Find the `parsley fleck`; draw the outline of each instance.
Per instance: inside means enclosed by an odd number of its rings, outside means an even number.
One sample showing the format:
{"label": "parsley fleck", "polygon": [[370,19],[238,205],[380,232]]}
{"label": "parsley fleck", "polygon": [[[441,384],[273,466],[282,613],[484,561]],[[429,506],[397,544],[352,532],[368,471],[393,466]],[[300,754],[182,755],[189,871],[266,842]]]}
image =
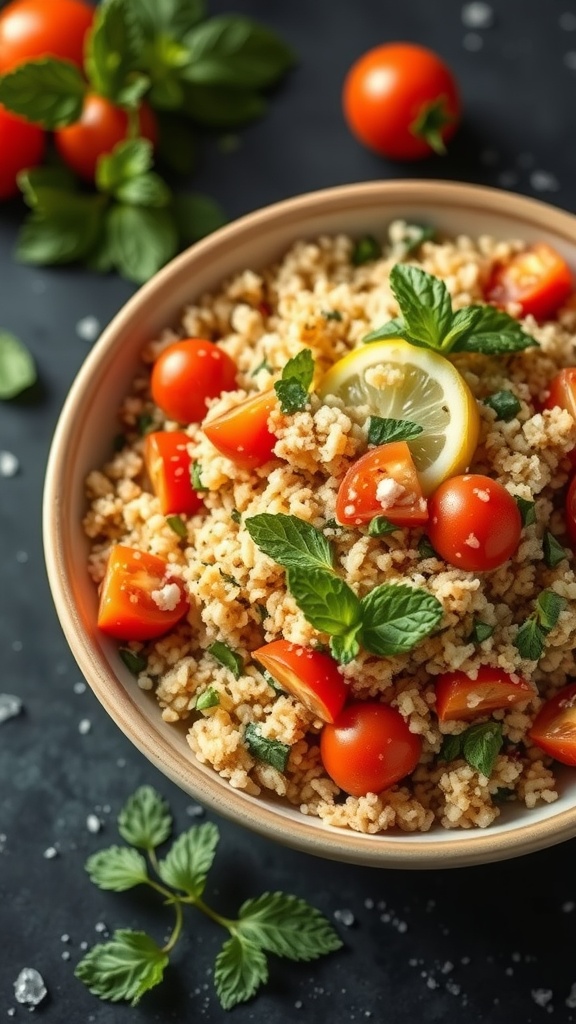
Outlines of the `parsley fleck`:
{"label": "parsley fleck", "polygon": [[193,489],[198,492],[206,491],[207,489],[202,482],[202,469],[201,464],[195,461],[191,465],[190,469],[191,481]]}
{"label": "parsley fleck", "polygon": [[366,235],[356,241],[353,247],[351,255],[351,261],[355,267],[374,261],[380,257],[382,251],[380,243],[371,235]]}
{"label": "parsley fleck", "polygon": [[231,671],[237,680],[244,672],[244,660],[239,654],[231,649],[228,645],[221,641],[216,641],[208,648],[208,652],[222,665]]}
{"label": "parsley fleck", "polygon": [[226,573],[219,567],[219,571],[222,578],[233,586],[240,587],[239,583],[235,577],[231,575]]}
{"label": "parsley fleck", "polygon": [[285,772],[291,747],[277,740],[264,737],[255,723],[250,723],[245,727],[244,738],[246,745],[254,757],[269,764],[281,772]]}
{"label": "parsley fleck", "polygon": [[180,515],[173,515],[165,517],[167,524],[179,537],[183,539],[187,537],[187,531],[185,522]]}
{"label": "parsley fleck", "polygon": [[252,370],[250,376],[255,377],[260,371],[264,369],[269,372],[273,372],[273,368],[268,362],[265,356],[260,363]]}
{"label": "parsley fleck", "polygon": [[445,737],[438,759],[450,762],[462,756],[471,767],[487,778],[491,776],[499,753],[503,745],[502,725],[498,722],[491,721],[472,725],[459,735],[449,735]]}
{"label": "parsley fleck", "polygon": [[143,413],[137,417],[137,429],[140,436],[144,436],[152,430],[154,426],[154,417],[149,413]]}
{"label": "parsley fleck", "polygon": [[477,619],[475,619],[473,624],[471,633],[468,641],[478,644],[481,643],[493,635],[495,627],[487,623]]}
{"label": "parsley fleck", "polygon": [[373,537],[377,537],[395,532],[401,528],[392,523],[384,516],[376,516],[369,522],[368,531],[369,535]]}
{"label": "parsley fleck", "polygon": [[323,318],[329,321],[334,321],[341,322],[343,319],[342,313],[337,310],[323,310],[321,314]]}
{"label": "parsley fleck", "polygon": [[535,502],[516,495],[515,498],[520,513],[522,525],[524,527],[534,524],[536,520]]}
{"label": "parsley fleck", "polygon": [[420,558],[424,559],[431,558],[439,558],[426,535],[422,535],[418,543],[418,551]]}
{"label": "parsley fleck", "polygon": [[412,440],[421,434],[423,430],[422,426],[409,420],[401,420],[390,418],[384,418],[376,416],[371,416],[369,420],[368,431],[368,443],[372,445],[378,446],[397,441],[405,441]]}
{"label": "parsley fleck", "polygon": [[220,704],[220,697],[218,691],[213,687],[209,687],[197,696],[194,707],[199,711],[211,708]]}
{"label": "parsley fleck", "polygon": [[239,511],[235,508],[230,513],[231,518],[235,523],[239,525],[242,521],[242,517]]}
{"label": "parsley fleck", "polygon": [[557,567],[567,556],[566,551],[550,531],[546,530],[543,537],[543,554],[545,563],[548,568],[553,569]]}
{"label": "parsley fleck", "polygon": [[292,414],[305,408],[308,402],[310,388],[314,374],[314,360],[310,349],[305,348],[288,361],[282,372],[281,380],[275,382],[274,387],[283,413]]}
{"label": "parsley fleck", "polygon": [[133,675],[136,676],[145,671],[147,666],[147,657],[141,653],[133,651],[128,648],[119,648],[118,652],[120,657],[126,666]]}
{"label": "parsley fleck", "polygon": [[505,422],[509,422],[516,417],[521,408],[521,403],[513,392],[506,390],[501,390],[484,399],[484,404],[491,408],[496,414],[496,418]]}

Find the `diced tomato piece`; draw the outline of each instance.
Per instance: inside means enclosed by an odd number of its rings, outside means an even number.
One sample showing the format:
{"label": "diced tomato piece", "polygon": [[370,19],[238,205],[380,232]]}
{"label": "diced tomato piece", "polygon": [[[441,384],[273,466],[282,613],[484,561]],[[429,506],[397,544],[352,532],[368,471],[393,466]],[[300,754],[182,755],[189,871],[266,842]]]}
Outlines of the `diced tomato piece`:
{"label": "diced tomato piece", "polygon": [[333,722],[342,709],[346,700],[347,688],[336,661],[328,654],[291,643],[282,639],[267,644],[253,652],[253,657],[279,682],[282,687],[298,699],[310,711],[316,716],[326,722]]}
{"label": "diced tomato piece", "polygon": [[255,468],[264,464],[273,458],[273,448],[278,438],[268,429],[268,419],[271,413],[277,406],[277,398],[274,389],[268,389],[247,398],[221,415],[204,423],[202,429],[217,450],[241,468]]}
{"label": "diced tomato piece", "polygon": [[529,732],[530,739],[547,754],[564,764],[576,766],[576,684],[570,684],[562,689],[553,697],[544,703],[537,715]]}
{"label": "diced tomato piece", "polygon": [[383,516],[395,525],[402,526],[424,525],[428,519],[427,503],[423,495],[416,468],[408,445],[403,440],[376,447],[365,453],[349,468],[339,488],[336,505],[336,520],[343,525],[360,525],[368,522],[377,516]]}
{"label": "diced tomato piece", "polygon": [[551,317],[570,295],[574,287],[574,281],[572,273],[566,262],[555,249],[545,243],[535,243],[512,257],[509,262],[496,265],[485,291],[485,297],[487,301],[504,308],[510,303],[519,304],[521,317],[531,314],[537,319],[542,320]]}
{"label": "diced tomato piece", "polygon": [[511,676],[496,667],[481,666],[476,679],[472,679],[462,671],[453,671],[439,675],[435,683],[436,697],[436,711],[440,721],[467,720],[497,709],[504,709],[528,700],[534,692],[530,684],[521,678]]}
{"label": "diced tomato piece", "polygon": [[148,434],[145,439],[144,456],[147,471],[153,490],[160,502],[160,509],[163,515],[177,514],[194,515],[203,505],[202,496],[192,488],[191,475],[191,460],[188,450],[190,439],[186,433],[179,431],[157,431]]}
{"label": "diced tomato piece", "polygon": [[111,550],[104,579],[101,586],[97,624],[100,629],[107,634],[121,640],[145,641],[163,635],[176,625],[187,613],[189,604],[184,585],[180,579],[172,575],[169,563],[154,555],[123,545],[115,545]]}

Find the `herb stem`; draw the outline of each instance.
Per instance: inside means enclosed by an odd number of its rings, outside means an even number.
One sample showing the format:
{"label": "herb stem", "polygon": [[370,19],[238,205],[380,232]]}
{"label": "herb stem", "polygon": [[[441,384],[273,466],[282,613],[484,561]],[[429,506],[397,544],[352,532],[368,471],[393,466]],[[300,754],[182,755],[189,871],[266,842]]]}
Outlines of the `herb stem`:
{"label": "herb stem", "polygon": [[181,934],[183,923],[183,912],[181,902],[179,899],[174,899],[174,905],[176,919],[173,930],[166,944],[162,947],[162,951],[167,954],[169,954],[175,946]]}
{"label": "herb stem", "polygon": [[234,920],[226,918],[220,915],[210,907],[199,897],[191,897],[183,899],[182,902],[187,902],[192,904],[214,921],[232,933],[234,932],[236,922]]}

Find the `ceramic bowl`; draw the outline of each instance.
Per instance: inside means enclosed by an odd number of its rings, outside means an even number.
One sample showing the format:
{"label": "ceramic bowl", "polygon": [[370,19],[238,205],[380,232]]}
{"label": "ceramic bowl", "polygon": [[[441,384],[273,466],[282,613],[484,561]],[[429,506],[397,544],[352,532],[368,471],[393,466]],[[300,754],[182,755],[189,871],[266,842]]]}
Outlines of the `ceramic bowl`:
{"label": "ceramic bowl", "polygon": [[84,480],[89,470],[102,464],[109,455],[115,412],[132,380],[143,344],[167,326],[177,324],[182,306],[206,290],[215,290],[226,276],[248,268],[264,268],[298,239],[339,232],[382,235],[394,218],[431,223],[443,232],[550,241],[576,269],[576,218],[540,202],[494,189],[436,181],[386,181],[344,186],[296,197],[243,217],[187,250],[160,272],[127,303],[104,332],[83,365],[65,403],[52,444],[45,485],[44,530],[47,567],[56,608],[68,642],[84,676],[113,720],[160,771],[202,804],[245,827],[276,841],[322,857],[371,866],[407,868],[448,868],[509,858],[555,844],[576,835],[576,772],[567,770],[560,778],[560,799],[531,811],[508,805],[500,818],[486,830],[444,830],[439,827],[426,834],[389,833],[368,836],[330,827],[268,797],[255,798],[233,789],[212,770],[196,761],[186,742],[184,730],[163,722],[153,696],[141,691],[117,654],[117,647],[96,630],[97,594],[86,568],[88,546],[81,524],[84,508]]}

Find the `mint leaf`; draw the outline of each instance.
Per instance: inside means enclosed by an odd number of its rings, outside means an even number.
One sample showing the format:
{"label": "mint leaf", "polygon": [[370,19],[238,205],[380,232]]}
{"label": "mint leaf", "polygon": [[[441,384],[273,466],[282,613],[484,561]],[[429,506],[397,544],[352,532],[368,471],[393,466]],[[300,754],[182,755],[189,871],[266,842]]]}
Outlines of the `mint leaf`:
{"label": "mint leaf", "polygon": [[384,418],[377,416],[370,416],[368,428],[368,443],[377,446],[397,441],[405,441],[412,440],[422,433],[423,429],[422,426],[409,420],[402,420],[391,418]]}
{"label": "mint leaf", "polygon": [[162,844],[170,835],[172,830],[172,819],[167,802],[151,786],[142,786],[130,797],[120,812],[118,819],[118,829],[123,839],[132,845],[147,850],[151,850]]}
{"label": "mint leaf", "polygon": [[259,947],[236,935],[225,942],[216,959],[214,973],[215,989],[223,1009],[228,1010],[241,1003],[249,1000],[256,992],[260,986],[268,980],[268,969],[266,957]]}
{"label": "mint leaf", "polygon": [[453,734],[444,735],[441,748],[437,760],[449,762],[456,760],[462,756],[462,750],[464,734],[462,733],[457,735]]}
{"label": "mint leaf", "polygon": [[546,530],[543,537],[543,554],[545,563],[548,568],[553,569],[557,567],[564,559],[568,557],[565,548],[561,545],[550,531]]}
{"label": "mint leaf", "polygon": [[331,636],[329,644],[330,652],[335,659],[342,664],[347,664],[357,657],[360,649],[357,637],[360,628],[358,627],[343,635]]}
{"label": "mint leaf", "polygon": [[389,339],[400,338],[408,340],[407,335],[407,329],[404,321],[402,317],[398,317],[389,321],[380,327],[370,332],[362,338],[362,344]]}
{"label": "mint leaf", "polygon": [[454,352],[463,351],[493,354],[510,353],[534,346],[538,346],[538,342],[524,331],[518,321],[503,311],[499,310],[491,305],[467,307],[459,311],[461,314],[469,310],[473,310],[473,320],[471,328],[454,342],[451,347]]}
{"label": "mint leaf", "polygon": [[525,527],[534,524],[536,520],[535,502],[519,496],[515,496],[516,503],[520,512],[522,526]]}
{"label": "mint leaf", "polygon": [[0,103],[10,111],[49,130],[54,130],[73,123],[80,118],[87,89],[86,83],[79,69],[71,62],[50,57],[43,57],[39,59],[27,61],[0,77]]}
{"label": "mint leaf", "polygon": [[296,379],[304,389],[308,390],[313,380],[314,370],[315,365],[312,353],[309,348],[304,348],[287,362],[282,372],[282,380]]}
{"label": "mint leaf", "polygon": [[169,958],[146,933],[127,930],[117,930],[110,942],[94,946],[77,965],[74,972],[75,976],[86,985],[89,991],[103,999],[115,1002],[123,1000],[130,1001],[133,1006],[137,1004],[144,993],[159,984],[162,980]]}
{"label": "mint leaf", "polygon": [[173,888],[184,891],[194,899],[200,898],[204,890],[207,876],[213,862],[219,839],[219,831],[216,825],[209,821],[192,827],[177,838],[164,859],[159,862],[158,871],[163,881]]}
{"label": "mint leaf", "polygon": [[153,166],[153,147],[149,140],[142,138],[124,140],[117,144],[111,152],[102,155],[98,161],[96,171],[96,183],[99,190],[113,193],[122,184],[147,173]]}
{"label": "mint leaf", "polygon": [[244,733],[244,741],[249,750],[254,757],[267,763],[281,772],[285,772],[290,752],[290,746],[279,741],[263,736],[255,723],[247,723]]}
{"label": "mint leaf", "polygon": [[268,88],[280,79],[295,62],[294,55],[287,45],[273,32],[247,17],[235,14],[212,17],[190,31],[185,41],[190,53],[190,61],[182,70],[181,74],[189,82],[202,85],[221,85],[252,89]]}
{"label": "mint leaf", "polygon": [[220,697],[218,691],[213,687],[209,687],[196,698],[194,706],[195,710],[203,710],[220,705]]}
{"label": "mint leaf", "polygon": [[469,641],[477,644],[481,643],[493,635],[494,629],[495,627],[475,618],[469,640]]}
{"label": "mint leaf", "polygon": [[538,661],[544,652],[546,640],[546,632],[536,620],[535,616],[531,616],[522,624],[518,630],[514,643],[521,656],[526,659],[531,660]]}
{"label": "mint leaf", "polygon": [[114,195],[120,202],[135,206],[158,208],[166,207],[171,201],[171,192],[164,180],[154,172],[149,172],[131,178],[117,186]]}
{"label": "mint leaf", "polygon": [[354,266],[360,266],[368,262],[376,261],[381,255],[382,251],[380,243],[371,235],[366,235],[357,240],[353,247],[351,255],[351,261]]}
{"label": "mint leaf", "polygon": [[130,889],[149,880],[145,858],[133,848],[114,846],[107,849],[99,851],[88,858],[85,868],[92,882],[101,889],[119,892]]}
{"label": "mint leaf", "polygon": [[37,379],[35,363],[31,354],[18,338],[8,332],[0,331],[0,400],[11,400],[33,385]]}
{"label": "mint leaf", "polygon": [[266,892],[257,898],[248,900],[241,906],[236,924],[241,938],[266,951],[293,961],[310,961],[342,947],[342,942],[335,931],[323,915],[315,908],[302,899],[280,892]]}
{"label": "mint leaf", "polygon": [[309,399],[308,391],[304,389],[298,380],[294,379],[284,380],[282,379],[274,383],[274,388],[280,403],[281,412],[290,415],[305,408]]}
{"label": "mint leaf", "polygon": [[289,568],[287,580],[288,588],[307,620],[315,629],[333,636],[344,636],[360,623],[360,602],[354,592],[343,579],[323,569],[311,569]]}
{"label": "mint leaf", "polygon": [[371,590],[361,601],[361,616],[362,620],[361,641],[367,651],[382,656],[388,656],[411,650],[414,646],[431,633],[440,622],[443,614],[442,605],[434,596],[421,589],[411,587],[405,584],[385,584]]}
{"label": "mint leaf", "polygon": [[171,515],[166,517],[166,522],[167,524],[179,538],[184,539],[187,537],[187,530],[185,522],[180,515]]}
{"label": "mint leaf", "polygon": [[521,403],[513,392],[506,390],[501,390],[484,399],[484,404],[492,408],[496,414],[497,420],[508,422],[516,417],[521,408]]}
{"label": "mint leaf", "polygon": [[237,680],[244,672],[244,660],[238,653],[234,651],[225,643],[221,641],[216,641],[208,648],[208,652],[222,665],[231,671]]}
{"label": "mint leaf", "polygon": [[481,723],[472,726],[462,734],[462,751],[465,759],[469,765],[487,778],[491,776],[498,755],[503,745],[502,727],[500,723],[492,721],[491,722]]}
{"label": "mint leaf", "polygon": [[174,213],[182,246],[189,246],[221,227],[227,222],[227,217],[218,203],[209,197],[199,193],[177,194],[173,202]]}
{"label": "mint leaf", "polygon": [[137,676],[147,668],[147,659],[143,654],[135,652],[128,648],[119,648],[118,653],[121,659],[129,670],[134,676]]}
{"label": "mint leaf", "polygon": [[96,8],[95,17],[87,38],[85,62],[86,72],[95,91],[113,101],[127,105],[127,99],[139,100],[138,89],[135,96],[126,96],[125,89],[130,72],[136,70],[143,46],[143,37],[137,21],[132,12],[132,0],[107,0]]}
{"label": "mint leaf", "polygon": [[101,196],[70,193],[49,187],[40,187],[35,191],[34,208],[19,233],[15,256],[20,262],[39,265],[64,264],[80,260],[87,256],[96,245],[102,230],[102,215],[105,199]]}
{"label": "mint leaf", "polygon": [[448,333],[452,324],[452,309],[450,296],[443,281],[412,265],[395,264],[390,273],[390,286],[397,300],[408,331],[411,337],[432,348],[441,348],[443,340]]}
{"label": "mint leaf", "polygon": [[134,16],[137,20],[142,32],[148,39],[153,40],[158,36],[166,36],[170,39],[178,40],[185,36],[206,14],[204,0],[163,0],[162,4],[155,0],[130,0]]}
{"label": "mint leaf", "polygon": [[561,612],[565,607],[568,601],[552,590],[548,589],[543,591],[538,597],[536,603],[536,614],[537,620],[542,629],[548,632],[556,625]]}
{"label": "mint leaf", "polygon": [[321,531],[294,515],[262,513],[245,519],[245,526],[254,543],[267,555],[285,568],[301,568],[307,570],[313,568],[332,569],[334,562],[334,549],[330,541],[325,538]]}
{"label": "mint leaf", "polygon": [[115,267],[124,278],[138,284],[142,284],[150,278],[175,255],[178,249],[178,232],[172,213],[166,209],[154,209],[123,204],[115,206],[110,210],[108,221],[111,249]]}
{"label": "mint leaf", "polygon": [[392,523],[384,516],[375,516],[370,522],[368,528],[368,532],[370,536],[377,537],[395,532],[399,529],[398,525]]}
{"label": "mint leaf", "polygon": [[314,360],[310,349],[305,348],[294,357],[288,361],[282,372],[281,380],[274,383],[274,388],[279,399],[282,412],[286,414],[292,414],[305,408],[308,401],[308,393],[314,374]]}

